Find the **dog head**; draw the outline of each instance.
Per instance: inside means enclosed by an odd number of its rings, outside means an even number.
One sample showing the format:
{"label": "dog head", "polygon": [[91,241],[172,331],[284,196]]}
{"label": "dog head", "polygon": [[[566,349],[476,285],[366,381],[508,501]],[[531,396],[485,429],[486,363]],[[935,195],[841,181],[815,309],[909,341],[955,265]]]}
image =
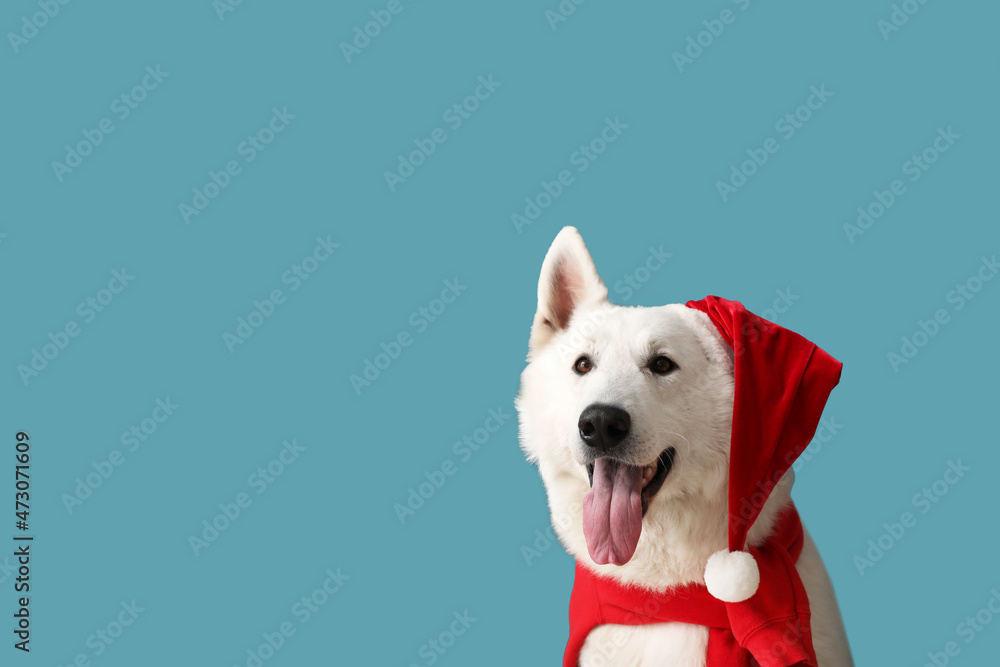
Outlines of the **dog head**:
{"label": "dog head", "polygon": [[531,330],[528,360],[517,401],[520,442],[529,460],[538,464],[547,491],[553,523],[566,550],[582,561],[626,579],[649,580],[649,573],[674,574],[661,582],[700,577],[706,555],[725,545],[728,456],[733,404],[733,354],[705,314],[678,303],[654,308],[617,306],[608,301],[607,290],[577,230],[567,227],[560,232],[544,259],[538,289],[538,305]]}

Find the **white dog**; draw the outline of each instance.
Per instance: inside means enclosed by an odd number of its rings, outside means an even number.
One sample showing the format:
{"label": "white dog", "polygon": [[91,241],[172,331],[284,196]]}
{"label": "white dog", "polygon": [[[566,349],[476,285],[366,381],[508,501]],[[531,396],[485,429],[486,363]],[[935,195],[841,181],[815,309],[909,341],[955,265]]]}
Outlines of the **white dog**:
{"label": "white dog", "polygon": [[[607,290],[578,232],[569,226],[560,232],[544,259],[538,290],[538,305],[530,337],[528,358],[516,404],[519,416],[521,445],[530,461],[537,464],[546,489],[553,524],[565,549],[584,567],[605,578],[653,592],[685,585],[704,585],[706,561],[727,546],[727,489],[734,394],[733,353],[707,315],[680,303],[655,308],[618,306],[607,301]],[[580,667],[607,665],[695,667],[706,665],[709,628],[677,621],[642,625],[600,625],[590,632],[580,654]],[[853,663],[832,585],[813,541],[807,533],[795,567],[808,596],[813,644],[819,667],[849,667]],[[789,505],[793,474],[790,469],[777,484],[749,531],[747,546],[762,545],[768,538],[782,509]],[[634,474],[641,505],[616,498],[596,498],[612,482],[600,482],[607,476]]]}

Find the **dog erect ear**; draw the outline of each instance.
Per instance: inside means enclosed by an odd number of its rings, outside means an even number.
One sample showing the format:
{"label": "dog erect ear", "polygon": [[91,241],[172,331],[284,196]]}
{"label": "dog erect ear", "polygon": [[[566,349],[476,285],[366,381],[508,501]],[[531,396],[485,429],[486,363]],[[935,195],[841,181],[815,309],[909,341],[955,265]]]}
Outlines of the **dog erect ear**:
{"label": "dog erect ear", "polygon": [[574,312],[581,304],[607,299],[607,288],[597,272],[593,261],[579,232],[573,227],[565,227],[557,235],[544,259],[538,286],[538,306],[533,323],[529,343],[529,351],[536,351],[545,345],[555,333],[567,327]]}

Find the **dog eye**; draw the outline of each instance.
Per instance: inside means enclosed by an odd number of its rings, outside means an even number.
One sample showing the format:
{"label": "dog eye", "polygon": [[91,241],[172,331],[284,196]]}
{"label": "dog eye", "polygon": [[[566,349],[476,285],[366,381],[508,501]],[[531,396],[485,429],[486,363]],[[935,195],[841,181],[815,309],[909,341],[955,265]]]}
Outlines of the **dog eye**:
{"label": "dog eye", "polygon": [[592,370],[593,364],[590,358],[586,356],[581,356],[574,364],[574,370],[577,374],[582,375]]}
{"label": "dog eye", "polygon": [[667,357],[663,356],[658,356],[650,362],[649,369],[654,372],[661,375],[665,375],[676,368],[675,364]]}

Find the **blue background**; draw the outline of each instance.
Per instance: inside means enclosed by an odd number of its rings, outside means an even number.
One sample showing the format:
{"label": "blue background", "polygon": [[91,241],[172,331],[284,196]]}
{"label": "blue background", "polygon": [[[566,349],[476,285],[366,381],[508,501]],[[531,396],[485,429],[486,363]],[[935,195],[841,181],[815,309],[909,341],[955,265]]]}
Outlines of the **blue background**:
{"label": "blue background", "polygon": [[[490,408],[512,413],[544,251],[562,225],[579,226],[618,302],[648,306],[719,294],[768,316],[779,289],[798,297],[775,321],[813,339],[846,365],[825,414],[844,426],[802,466],[794,496],[834,579],[857,664],[921,664],[952,640],[961,648],[953,664],[984,665],[1000,648],[1000,621],[983,627],[968,644],[955,627],[985,606],[1000,579],[996,563],[996,331],[1000,281],[988,282],[960,311],[946,299],[997,251],[996,3],[926,3],[886,39],[876,23],[893,14],[891,2],[622,4],[588,1],[553,29],[546,15],[558,2],[410,2],[349,63],[341,50],[386,2],[245,2],[221,16],[209,1],[147,4],[118,1],[66,4],[24,43],[0,47],[3,106],[0,271],[3,314],[0,432],[7,443],[0,486],[4,507],[12,508],[14,433],[31,432],[32,650],[27,656],[12,648],[13,574],[0,569],[4,664],[64,665],[82,653],[96,665],[238,665],[286,620],[297,628],[266,665],[336,664],[429,665],[425,643],[448,629],[456,611],[477,619],[436,665],[558,664],[564,644],[573,563],[557,544],[527,560],[524,553],[549,526],[541,479],[519,452],[513,418],[464,462],[452,445],[482,426]],[[222,336],[279,287],[287,300],[232,353]],[[188,540],[242,491],[253,503],[198,556]],[[188,225],[177,208],[235,158],[243,169]],[[440,126],[448,138],[393,192],[383,175]],[[107,116],[116,128],[61,182],[51,166]],[[716,186],[770,136],[781,148],[724,202]],[[565,168],[575,179],[532,223],[517,230],[510,218]],[[402,524],[393,508],[448,459],[457,472]],[[180,406],[136,452],[126,452],[119,438],[167,397]],[[844,228],[897,178],[907,191],[852,244]],[[915,183],[902,173],[903,164],[949,127],[961,137]],[[360,394],[349,380],[404,330],[414,341]],[[854,560],[907,510],[917,521],[863,576]],[[327,236],[341,247],[295,292],[281,277]],[[290,610],[338,568],[351,578],[303,625]],[[63,498],[116,449],[125,462],[71,513]],[[134,599],[145,611],[98,657],[86,641]],[[907,363],[894,369],[887,359],[940,308],[951,318]],[[293,437],[305,450],[258,496],[247,481]],[[76,311],[123,266],[135,279],[89,324]],[[923,515],[911,500],[958,459],[972,469]],[[251,163],[237,146],[268,123],[275,107],[296,116]],[[681,72],[672,57],[728,7],[734,19]],[[581,174],[571,155],[599,135],[607,117],[629,127]],[[661,246],[672,258],[627,300],[613,286]],[[170,74],[122,121],[110,105],[142,81],[147,65]],[[774,123],[806,102],[813,85],[834,93],[787,141]],[[18,372],[70,320],[82,329],[35,377]],[[455,130],[442,117],[490,75],[501,85]],[[468,288],[420,333],[410,318],[456,279]],[[40,5],[17,0],[0,10],[3,33],[20,31]]]}

